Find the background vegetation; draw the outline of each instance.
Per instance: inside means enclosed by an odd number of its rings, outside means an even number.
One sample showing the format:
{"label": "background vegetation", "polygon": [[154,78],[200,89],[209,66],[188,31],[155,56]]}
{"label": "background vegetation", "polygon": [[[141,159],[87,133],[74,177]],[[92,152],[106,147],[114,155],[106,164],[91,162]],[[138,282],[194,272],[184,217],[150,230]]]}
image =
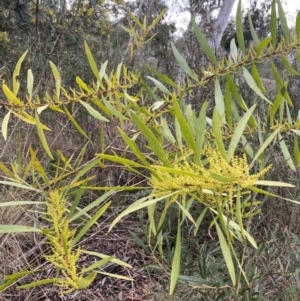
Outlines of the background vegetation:
{"label": "background vegetation", "polygon": [[168,22],[165,4],[158,1],[123,3],[119,1],[3,1],[0,7],[0,72],[2,83],[0,98],[2,108],[0,233],[0,289],[3,300],[299,300],[299,204],[298,170],[300,165],[298,83],[300,32],[300,13],[293,28],[289,28],[280,1],[267,2],[260,10],[271,10],[270,18],[262,18],[256,3],[251,14],[242,14],[240,1],[235,20],[230,22],[217,51],[211,49],[209,31],[203,24],[214,24],[211,13],[221,5],[206,0],[198,6],[190,0],[190,9],[194,16],[207,16],[199,27],[193,17],[184,35],[176,36],[174,23]]}

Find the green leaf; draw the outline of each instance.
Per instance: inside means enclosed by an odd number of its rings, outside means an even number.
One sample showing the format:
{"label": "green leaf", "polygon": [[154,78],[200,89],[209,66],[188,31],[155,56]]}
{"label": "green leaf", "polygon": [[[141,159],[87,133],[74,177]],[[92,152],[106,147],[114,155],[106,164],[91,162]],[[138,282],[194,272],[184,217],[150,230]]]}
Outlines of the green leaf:
{"label": "green leaf", "polygon": [[180,219],[178,216],[178,222],[177,235],[175,249],[173,258],[172,262],[172,266],[170,278],[170,295],[173,295],[178,278],[180,270],[181,256],[181,234]]}
{"label": "green leaf", "polygon": [[86,83],[84,83],[82,79],[78,76],[76,76],[76,82],[82,89],[91,94],[92,92],[89,88]]}
{"label": "green leaf", "polygon": [[52,283],[56,283],[59,282],[59,278],[49,278],[47,279],[40,280],[33,282],[32,282],[28,284],[23,285],[16,287],[19,289],[26,289],[35,287],[48,284]]}
{"label": "green leaf", "polygon": [[284,36],[288,43],[289,41],[290,43],[290,38],[289,29],[287,23],[286,17],[280,0],[277,0],[277,4],[279,17],[281,26],[283,33]]}
{"label": "green leaf", "polygon": [[98,273],[109,277],[111,278],[115,278],[128,281],[134,281],[134,279],[132,279],[132,278],[117,274],[104,272],[103,271],[99,271]]}
{"label": "green leaf", "polygon": [[6,142],[7,136],[7,131],[9,119],[10,119],[11,112],[9,109],[9,111],[4,117],[2,122],[2,126],[1,128],[3,137]]}
{"label": "green leaf", "polygon": [[48,155],[53,161],[54,159],[51,152],[49,147],[43,130],[40,122],[39,117],[37,112],[35,112],[35,116],[37,132],[40,140],[43,147],[46,152],[47,156]]}
{"label": "green leaf", "polygon": [[[240,107],[241,108],[245,111],[248,111],[248,109],[236,86],[231,76],[229,74],[227,77],[228,84],[229,82],[230,91],[232,94],[232,95]],[[256,128],[257,126],[256,122],[253,116],[252,115],[250,119],[250,123],[252,127],[252,128]]]}
{"label": "green leaf", "polygon": [[298,143],[298,139],[297,135],[294,135],[294,152],[295,160],[298,166],[300,166],[300,153]]}
{"label": "green leaf", "polygon": [[33,92],[33,85],[34,79],[33,74],[31,70],[32,69],[28,69],[27,74],[27,91],[29,95],[29,101],[31,101]]}
{"label": "green leaf", "polygon": [[258,44],[256,52],[257,55],[260,55],[262,52],[269,44],[272,39],[272,37],[268,37],[264,39]]}
{"label": "green leaf", "polygon": [[[80,200],[81,200],[82,196],[85,191],[86,190],[82,187],[81,186],[78,190],[77,188],[77,192],[73,201],[72,200],[72,205],[69,211],[68,219],[71,220],[74,214],[75,210],[78,205]],[[83,184],[83,186],[87,186],[88,182],[87,179]]]}
{"label": "green leaf", "polygon": [[148,26],[147,30],[149,31],[154,28],[157,23],[161,20],[167,9],[168,8],[164,8],[159,14],[152,22],[150,26]]}
{"label": "green leaf", "polygon": [[235,180],[237,179],[228,177],[215,173],[210,171],[209,174],[210,172],[211,177],[219,182],[226,183],[231,183],[237,181]]}
{"label": "green leaf", "polygon": [[144,30],[144,29],[143,25],[133,13],[129,12],[130,16],[133,20],[142,30],[143,32]]}
{"label": "green leaf", "polygon": [[152,77],[151,76],[147,76],[147,78],[148,78],[154,83],[156,87],[162,91],[164,93],[168,95],[172,95],[170,91],[161,83]]}
{"label": "green leaf", "polygon": [[201,108],[196,126],[196,147],[200,155],[202,152],[203,144],[205,139],[206,129],[206,111],[208,106],[208,102],[206,100],[201,107]]}
{"label": "green leaf", "polygon": [[239,229],[239,230],[241,234],[243,239],[245,238],[244,231],[243,223],[242,218],[241,200],[240,193],[240,189],[238,189],[235,200],[236,204],[236,216],[238,221]]}
{"label": "green leaf", "polygon": [[85,107],[89,114],[95,118],[101,121],[109,122],[109,120],[103,116],[91,106],[87,103],[80,100],[79,101],[83,107]]}
{"label": "green leaf", "polygon": [[145,157],[139,149],[136,143],[131,139],[128,136],[122,129],[118,127],[118,131],[119,131],[122,137],[126,143],[130,148],[138,159],[146,166],[148,166],[150,165],[147,161]]}
{"label": "green leaf", "polygon": [[90,204],[86,206],[78,212],[72,216],[69,220],[69,222],[71,222],[77,219],[83,215],[87,213],[91,210],[96,207],[99,207],[101,203],[102,203],[108,199],[109,199],[110,196],[116,193],[116,191],[109,191],[105,193]]}
{"label": "green leaf", "polygon": [[225,160],[227,161],[227,157],[224,144],[223,142],[223,138],[221,130],[221,125],[219,117],[216,106],[213,113],[212,127],[215,140],[216,144],[220,153]]}
{"label": "green leaf", "polygon": [[[111,262],[116,264],[122,266],[129,268],[132,268],[132,266],[126,262],[120,260],[116,258],[112,257],[109,256],[98,252],[83,250],[81,250],[82,252],[83,253],[98,257],[103,258],[109,258],[107,257],[111,258]],[[130,230],[129,232],[131,232]]]}
{"label": "green leaf", "polygon": [[276,43],[277,25],[276,7],[276,0],[274,0],[272,1],[271,10],[271,15],[270,30],[271,34],[272,44],[274,48],[276,47]]}
{"label": "green leaf", "polygon": [[176,140],[173,135],[168,125],[168,121],[162,116],[160,116],[160,120],[162,128],[162,133],[164,138],[168,140],[171,144],[175,145],[176,144]]}
{"label": "green leaf", "polygon": [[60,73],[59,72],[55,64],[51,61],[49,61],[50,66],[54,77],[55,78],[56,86],[56,95],[58,99],[60,96],[61,79]]}
{"label": "green leaf", "polygon": [[82,269],[82,272],[85,273],[96,269],[103,266],[104,265],[111,261],[114,257],[107,257],[105,258],[104,258],[100,260],[95,262],[89,266]]}
{"label": "green leaf", "polygon": [[272,104],[263,94],[259,88],[258,87],[253,78],[247,69],[243,66],[243,74],[247,83],[252,90],[263,99],[269,103],[270,104]]}
{"label": "green leaf", "polygon": [[193,135],[192,136],[191,130],[186,121],[181,110],[177,100],[176,97],[172,97],[173,102],[173,106],[175,114],[179,124],[181,132],[184,136],[187,142],[189,147],[193,150],[197,160],[198,160],[200,164],[200,155],[196,146]]}
{"label": "green leaf", "polygon": [[300,11],[298,11],[296,19],[296,27],[295,25],[296,34],[299,41],[300,38]]}
{"label": "green leaf", "polygon": [[173,43],[172,41],[171,44],[171,45],[173,53],[176,59],[180,66],[192,79],[197,80],[197,78],[188,65],[186,61],[183,57],[179,52]]}
{"label": "green leaf", "polygon": [[276,97],[274,101],[272,107],[271,105],[270,118],[272,120],[274,120],[274,117],[281,103],[285,101],[284,100],[283,96],[281,92],[279,92]]}
{"label": "green leaf", "polygon": [[43,232],[39,229],[34,227],[19,225],[9,225],[1,224],[0,227],[0,233],[17,233],[34,232]]}
{"label": "green leaf", "polygon": [[8,207],[12,206],[29,205],[40,205],[45,204],[44,202],[36,201],[10,201],[8,202],[2,202],[0,203],[0,207]]}
{"label": "green leaf", "polygon": [[233,286],[235,286],[236,282],[235,268],[234,267],[233,261],[231,255],[230,249],[222,232],[222,231],[217,223],[215,223],[220,244],[221,250],[226,263]]}
{"label": "green leaf", "polygon": [[100,84],[101,81],[98,69],[92,54],[86,41],[84,41],[84,46],[86,55],[88,59],[88,61],[92,71]]}
{"label": "green leaf", "polygon": [[295,167],[291,156],[285,142],[280,133],[278,135],[279,139],[279,143],[283,154],[284,158],[289,166],[293,171],[296,171],[296,169]]}
{"label": "green leaf", "polygon": [[236,15],[236,28],[237,40],[240,48],[243,54],[244,56],[246,52],[245,47],[243,29],[241,4],[241,0],[239,0]]}
{"label": "green leaf", "polygon": [[9,89],[7,85],[3,83],[2,85],[2,89],[4,94],[11,103],[19,105],[23,105],[23,101],[22,103],[15,94]]}
{"label": "green leaf", "polygon": [[72,184],[76,183],[79,179],[89,171],[102,160],[99,158],[95,158],[87,164],[76,173],[76,175],[71,183]]}
{"label": "green leaf", "polygon": [[233,38],[230,43],[230,54],[232,58],[235,63],[238,61],[238,51],[235,41],[235,39]]}
{"label": "green leaf", "polygon": [[176,89],[178,89],[178,85],[172,80],[167,76],[158,72],[158,71],[146,65],[145,66],[151,73],[155,74],[158,78],[166,83]]}
{"label": "green leaf", "polygon": [[199,44],[204,52],[208,57],[212,63],[214,63],[215,66],[218,66],[218,61],[208,42],[198,26],[195,21],[194,17],[192,17],[191,20],[193,28],[195,34]]}
{"label": "green leaf", "polygon": [[197,232],[204,217],[208,209],[208,207],[205,207],[199,216],[196,221],[196,226],[194,230],[194,236],[196,236]]}
{"label": "green leaf", "polygon": [[13,82],[13,94],[17,96],[19,89],[20,83],[18,79],[19,73],[20,75],[20,70],[22,63],[24,59],[27,54],[28,50],[26,50],[20,58],[17,63],[13,73],[12,84]]}
{"label": "green leaf", "polygon": [[293,107],[293,103],[287,91],[286,87],[279,74],[276,67],[272,61],[271,62],[271,66],[274,77],[278,88],[281,92],[283,96],[287,102],[291,107]]}
{"label": "green leaf", "polygon": [[169,161],[169,160],[168,156],[163,148],[162,143],[157,139],[153,133],[146,124],[142,121],[138,115],[132,112],[132,117],[137,126],[148,141],[149,145],[158,158],[164,165],[169,166],[171,165]]}
{"label": "green leaf", "polygon": [[110,113],[118,118],[118,119],[123,120],[128,120],[128,118],[127,118],[123,115],[108,101],[103,97],[102,100],[107,109],[108,109],[109,113]]}
{"label": "green leaf", "polygon": [[239,142],[248,123],[249,118],[251,117],[256,106],[257,105],[253,105],[244,115],[240,120],[238,123],[237,127],[235,128],[234,133],[231,139],[230,144],[228,148],[227,155],[228,162],[230,162],[232,156]]}
{"label": "green leaf", "polygon": [[121,157],[117,156],[102,154],[97,154],[98,157],[104,159],[114,162],[120,163],[127,167],[132,166],[136,167],[145,168],[145,166],[141,164],[140,164],[135,161]]}
{"label": "green leaf", "polygon": [[253,62],[251,66],[252,75],[257,85],[262,92],[265,92],[266,90],[264,86],[263,87],[263,83],[260,76],[255,64]]}
{"label": "green leaf", "polygon": [[220,86],[219,81],[216,77],[215,84],[215,101],[217,110],[223,124],[224,122],[225,124],[225,107],[223,95]]}
{"label": "green leaf", "polygon": [[[182,212],[185,219],[185,215],[195,226],[195,227],[197,226],[192,216],[189,212],[181,203],[176,200],[176,203]],[[182,223],[184,221],[183,219]]]}
{"label": "green leaf", "polygon": [[251,16],[251,14],[252,13],[248,12],[248,20],[250,28],[250,32],[251,32],[252,39],[254,43],[255,48],[257,49],[258,45],[260,41],[259,40],[256,32],[254,28]]}
{"label": "green leaf", "polygon": [[175,121],[174,119],[175,125],[175,132],[177,143],[181,151],[183,150],[182,134],[179,122],[178,123],[178,119],[175,115]]}
{"label": "green leaf", "polygon": [[76,244],[86,233],[98,220],[106,211],[109,206],[110,206],[111,202],[108,202],[99,209],[85,224],[81,229],[74,239],[72,241],[72,246],[75,246]]}
{"label": "green leaf", "polygon": [[85,132],[80,126],[77,122],[73,117],[71,113],[68,111],[67,107],[64,106],[64,110],[70,120],[75,127],[79,132],[80,133],[87,139],[89,140],[89,138]]}
{"label": "green leaf", "polygon": [[280,131],[282,127],[281,125],[280,127],[275,130],[264,142],[260,147],[252,161],[250,165],[253,165],[254,163],[267,147],[270,144]]}
{"label": "green leaf", "polygon": [[141,209],[149,206],[160,201],[169,197],[177,193],[178,192],[173,192],[173,193],[165,195],[158,197],[153,196],[155,195],[149,195],[136,201],[132,204],[127,207],[122,213],[117,216],[111,224],[108,231],[110,232],[115,225],[125,216],[133,212],[137,211]]}
{"label": "green leaf", "polygon": [[40,191],[30,186],[29,186],[15,182],[5,181],[0,181],[0,184],[5,185],[7,185],[15,187],[22,189],[30,190],[38,192],[40,192]]}
{"label": "green leaf", "polygon": [[284,55],[281,55],[281,59],[283,64],[288,72],[292,75],[299,75],[299,74],[291,65],[289,61],[288,61]]}

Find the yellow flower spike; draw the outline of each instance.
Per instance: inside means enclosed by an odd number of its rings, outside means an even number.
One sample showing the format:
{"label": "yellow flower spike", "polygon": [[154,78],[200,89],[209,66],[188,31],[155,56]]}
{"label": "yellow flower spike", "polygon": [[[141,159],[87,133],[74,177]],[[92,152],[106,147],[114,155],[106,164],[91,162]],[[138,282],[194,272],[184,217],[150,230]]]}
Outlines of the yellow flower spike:
{"label": "yellow flower spike", "polygon": [[150,180],[151,185],[158,193],[158,195],[165,195],[175,191],[193,194],[202,195],[203,190],[209,190],[219,194],[220,195],[225,195],[225,198],[221,197],[221,202],[228,201],[231,208],[233,204],[233,199],[238,189],[250,187],[254,185],[256,181],[270,169],[270,166],[266,168],[257,174],[250,175],[249,168],[246,155],[239,157],[232,155],[229,163],[222,157],[218,150],[205,146],[202,155],[207,157],[208,167],[198,166],[194,163],[185,160],[178,164],[174,165],[173,169],[177,169],[176,173],[168,172],[163,169],[157,168],[156,172],[163,181],[153,176]]}
{"label": "yellow flower spike", "polygon": [[45,234],[48,239],[52,254],[48,255],[45,255],[45,259],[54,265],[58,269],[61,271],[62,278],[59,279],[57,285],[62,288],[61,294],[69,293],[75,290],[86,288],[94,279],[96,275],[92,273],[83,279],[80,272],[77,271],[77,263],[81,254],[80,248],[73,250],[73,240],[76,230],[70,230],[68,222],[66,205],[66,201],[57,190],[50,192],[46,203],[47,213],[47,219],[52,225],[49,231]]}

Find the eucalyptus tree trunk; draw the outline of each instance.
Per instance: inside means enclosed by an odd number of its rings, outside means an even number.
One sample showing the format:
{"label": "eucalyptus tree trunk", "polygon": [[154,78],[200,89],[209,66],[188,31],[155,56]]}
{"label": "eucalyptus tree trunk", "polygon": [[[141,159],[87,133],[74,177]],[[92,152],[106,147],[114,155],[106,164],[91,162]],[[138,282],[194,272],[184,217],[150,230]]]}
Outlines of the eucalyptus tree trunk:
{"label": "eucalyptus tree trunk", "polygon": [[234,4],[237,0],[223,0],[223,3],[221,7],[217,18],[216,19],[214,25],[213,23],[213,28],[211,37],[209,41],[211,46],[213,50],[217,50],[219,46],[224,32],[230,17]]}

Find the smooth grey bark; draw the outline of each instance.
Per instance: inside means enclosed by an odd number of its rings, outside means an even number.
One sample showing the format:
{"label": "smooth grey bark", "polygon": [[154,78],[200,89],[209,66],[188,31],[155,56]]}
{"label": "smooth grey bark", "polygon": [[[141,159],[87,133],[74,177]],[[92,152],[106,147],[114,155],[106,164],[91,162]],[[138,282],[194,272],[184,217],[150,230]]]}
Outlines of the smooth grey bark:
{"label": "smooth grey bark", "polygon": [[234,4],[237,0],[224,0],[218,15],[215,22],[213,26],[212,35],[209,41],[211,46],[213,50],[217,50],[219,46],[224,32],[230,17]]}

